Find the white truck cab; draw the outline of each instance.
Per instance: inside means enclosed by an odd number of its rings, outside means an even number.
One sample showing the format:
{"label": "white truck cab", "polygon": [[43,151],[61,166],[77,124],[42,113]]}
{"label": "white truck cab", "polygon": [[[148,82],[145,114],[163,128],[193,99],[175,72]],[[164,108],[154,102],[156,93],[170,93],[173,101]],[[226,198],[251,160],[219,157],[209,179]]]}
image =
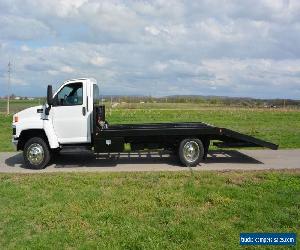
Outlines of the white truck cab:
{"label": "white truck cab", "polygon": [[[48,147],[52,150],[59,149],[62,145],[73,144],[86,144],[91,143],[91,135],[93,128],[92,124],[93,102],[99,99],[99,89],[96,80],[91,78],[82,78],[69,80],[63,83],[52,96],[52,87],[48,85],[48,104],[29,108],[19,112],[13,116],[13,137],[12,141],[18,150],[24,150],[29,139],[36,138],[43,138]],[[43,164],[41,155],[46,153],[42,146],[35,143],[27,152],[27,158],[33,161],[29,164]]]}

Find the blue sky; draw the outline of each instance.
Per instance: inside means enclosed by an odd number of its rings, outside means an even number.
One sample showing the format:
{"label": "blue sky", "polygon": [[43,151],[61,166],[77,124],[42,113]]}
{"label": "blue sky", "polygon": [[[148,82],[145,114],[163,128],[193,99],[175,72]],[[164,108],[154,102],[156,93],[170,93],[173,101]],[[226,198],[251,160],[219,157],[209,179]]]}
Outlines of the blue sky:
{"label": "blue sky", "polygon": [[98,80],[102,94],[150,95],[159,96],[184,94],[205,95],[242,96],[264,98],[287,98],[300,99],[300,1],[296,0],[237,0],[161,1],[127,1],[53,0],[49,1],[33,0],[0,0],[0,96],[7,95],[7,64],[10,59],[13,65],[11,93],[24,96],[45,96],[47,84],[53,84],[55,88],[66,79],[81,77],[93,77]]}

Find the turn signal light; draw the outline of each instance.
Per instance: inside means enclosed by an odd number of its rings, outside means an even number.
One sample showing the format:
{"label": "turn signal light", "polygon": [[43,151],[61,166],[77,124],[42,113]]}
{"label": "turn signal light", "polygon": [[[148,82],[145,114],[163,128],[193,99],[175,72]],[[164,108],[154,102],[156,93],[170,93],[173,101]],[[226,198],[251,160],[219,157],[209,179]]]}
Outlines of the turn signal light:
{"label": "turn signal light", "polygon": [[14,122],[18,122],[19,120],[18,116],[15,116],[14,118]]}

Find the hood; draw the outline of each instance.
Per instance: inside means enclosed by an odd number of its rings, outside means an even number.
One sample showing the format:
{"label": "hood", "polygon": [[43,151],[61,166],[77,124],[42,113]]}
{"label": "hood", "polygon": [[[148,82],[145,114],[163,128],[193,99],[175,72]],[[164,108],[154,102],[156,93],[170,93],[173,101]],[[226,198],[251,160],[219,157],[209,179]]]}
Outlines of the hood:
{"label": "hood", "polygon": [[41,118],[43,114],[43,110],[42,112],[38,112],[38,110],[44,109],[44,105],[38,105],[40,106],[36,106],[25,109],[15,114],[14,117],[17,116],[21,120],[33,118]]}

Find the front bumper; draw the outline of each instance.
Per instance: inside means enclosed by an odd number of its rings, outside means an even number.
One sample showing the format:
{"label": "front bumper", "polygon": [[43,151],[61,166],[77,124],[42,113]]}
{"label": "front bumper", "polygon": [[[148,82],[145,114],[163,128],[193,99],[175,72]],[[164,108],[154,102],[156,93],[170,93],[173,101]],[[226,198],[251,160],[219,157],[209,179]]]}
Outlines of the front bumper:
{"label": "front bumper", "polygon": [[17,150],[18,140],[18,138],[14,138],[13,136],[12,140],[12,143],[14,147],[15,150]]}
{"label": "front bumper", "polygon": [[13,145],[15,150],[17,150],[18,140],[20,138],[16,137],[16,126],[13,125],[12,128],[13,129],[12,142]]}

